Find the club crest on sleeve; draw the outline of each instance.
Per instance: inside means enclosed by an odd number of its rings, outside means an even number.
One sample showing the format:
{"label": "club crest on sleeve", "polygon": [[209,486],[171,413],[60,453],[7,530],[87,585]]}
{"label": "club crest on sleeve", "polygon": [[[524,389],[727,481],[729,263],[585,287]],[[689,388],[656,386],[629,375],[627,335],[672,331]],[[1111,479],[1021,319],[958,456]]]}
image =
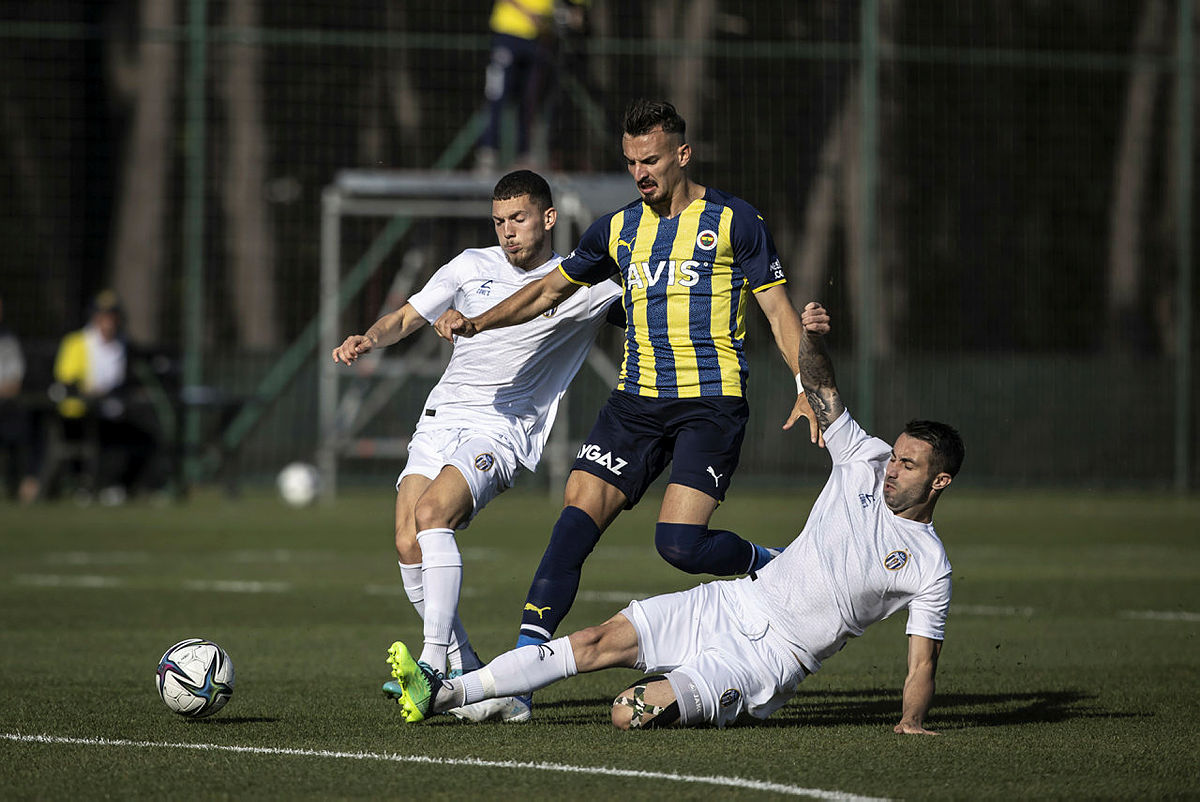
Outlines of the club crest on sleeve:
{"label": "club crest on sleeve", "polygon": [[717,238],[715,231],[705,229],[699,232],[696,241],[698,247],[704,250],[709,251],[715,249]]}
{"label": "club crest on sleeve", "polygon": [[485,472],[489,470],[493,467],[495,460],[493,454],[485,452],[477,456],[474,461],[474,465],[477,470]]}
{"label": "club crest on sleeve", "polygon": [[720,707],[728,707],[737,703],[740,698],[740,692],[736,689],[727,689],[721,696],[719,701]]}
{"label": "club crest on sleeve", "polygon": [[888,570],[895,571],[904,567],[909,559],[908,552],[901,550],[896,550],[888,554],[884,560],[884,565]]}

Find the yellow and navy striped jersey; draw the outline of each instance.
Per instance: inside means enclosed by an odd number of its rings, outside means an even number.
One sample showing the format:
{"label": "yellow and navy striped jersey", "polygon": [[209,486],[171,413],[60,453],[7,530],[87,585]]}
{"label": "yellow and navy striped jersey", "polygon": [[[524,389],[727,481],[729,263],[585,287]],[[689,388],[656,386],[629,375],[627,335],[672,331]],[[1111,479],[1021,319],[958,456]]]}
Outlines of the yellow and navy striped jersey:
{"label": "yellow and navy striped jersey", "polygon": [[770,233],[758,212],[744,200],[708,187],[703,195],[674,218],[661,218],[640,199],[597,220],[586,230],[577,247],[558,268],[570,282],[588,286],[618,274],[623,286],[622,302],[626,313],[625,354],[617,388],[640,396],[670,398],[745,395],[748,367],[742,350],[749,294],[786,282]]}

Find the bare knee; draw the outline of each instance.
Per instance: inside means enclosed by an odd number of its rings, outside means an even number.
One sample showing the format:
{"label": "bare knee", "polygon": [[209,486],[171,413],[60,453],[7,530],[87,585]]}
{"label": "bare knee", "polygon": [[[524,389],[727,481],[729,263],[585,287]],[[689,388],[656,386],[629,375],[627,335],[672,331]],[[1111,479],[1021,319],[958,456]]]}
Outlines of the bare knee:
{"label": "bare knee", "polygon": [[416,539],[416,529],[411,516],[405,516],[402,520],[398,519],[395,526],[394,535],[395,548],[400,562],[407,564],[413,564],[421,562],[421,555],[419,546]]}
{"label": "bare knee", "polygon": [[420,531],[435,528],[448,528],[446,512],[441,504],[436,500],[423,496],[418,502],[414,510],[415,530]]}

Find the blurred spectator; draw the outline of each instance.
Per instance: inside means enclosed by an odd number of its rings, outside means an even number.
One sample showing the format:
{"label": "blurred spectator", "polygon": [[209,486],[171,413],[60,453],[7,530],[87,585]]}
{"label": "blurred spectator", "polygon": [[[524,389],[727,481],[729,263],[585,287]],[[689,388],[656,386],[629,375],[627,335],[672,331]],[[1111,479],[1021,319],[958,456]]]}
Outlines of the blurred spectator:
{"label": "blurred spectator", "polygon": [[553,0],[495,0],[489,24],[492,35],[491,57],[485,75],[485,95],[488,105],[488,121],[479,143],[476,166],[480,171],[491,172],[510,166],[499,164],[505,109],[515,105],[515,166],[537,167],[531,156],[531,131],[540,114],[549,113],[545,106],[555,94],[556,50],[559,30],[580,30],[584,23],[583,9],[588,0],[571,0],[564,2]]}
{"label": "blurred spectator", "polygon": [[25,375],[25,361],[18,337],[3,324],[3,299],[0,297],[0,449],[5,455],[5,492],[25,503],[35,500],[40,489],[37,474],[37,442],[34,436],[34,422],[32,413],[18,401]]}
{"label": "blurred spectator", "polygon": [[66,335],[61,342],[55,361],[52,397],[57,403],[64,438],[68,440],[90,436],[85,422],[93,422],[101,453],[99,476],[92,478],[100,488],[100,502],[118,505],[139,488],[144,469],[155,448],[155,440],[147,431],[132,420],[127,406],[128,348],[122,333],[122,310],[118,297],[109,289],[98,294],[92,305],[90,321],[84,328]]}

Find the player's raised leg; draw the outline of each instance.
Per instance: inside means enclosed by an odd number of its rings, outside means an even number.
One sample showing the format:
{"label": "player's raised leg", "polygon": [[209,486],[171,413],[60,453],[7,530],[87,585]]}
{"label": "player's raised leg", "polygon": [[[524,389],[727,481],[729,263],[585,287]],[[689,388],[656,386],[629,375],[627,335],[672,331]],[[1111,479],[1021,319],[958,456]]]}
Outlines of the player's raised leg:
{"label": "player's raised leg", "polygon": [[775,557],[781,550],[761,546],[745,539],[731,531],[709,528],[708,523],[718,504],[717,499],[691,487],[672,483],[666,489],[655,534],[655,543],[659,554],[670,564],[690,574],[711,574],[717,576],[729,576],[755,572]]}
{"label": "player's raised leg", "polygon": [[453,680],[436,677],[413,660],[402,643],[394,644],[388,656],[396,681],[404,690],[405,698],[401,703],[405,708],[407,722],[419,721],[435,713],[497,697],[529,694],[552,683],[579,673],[620,666],[633,667],[638,657],[637,633],[625,615],[619,614],[603,624],[540,644],[520,647],[503,654],[479,670]]}
{"label": "player's raised leg", "polygon": [[551,639],[560,623],[570,610],[579,588],[583,563],[594,548],[603,532],[625,506],[627,497],[620,489],[585,471],[574,470],[569,476],[564,496],[564,507],[552,531],[549,542],[531,584],[524,608],[518,646],[542,643]]}

